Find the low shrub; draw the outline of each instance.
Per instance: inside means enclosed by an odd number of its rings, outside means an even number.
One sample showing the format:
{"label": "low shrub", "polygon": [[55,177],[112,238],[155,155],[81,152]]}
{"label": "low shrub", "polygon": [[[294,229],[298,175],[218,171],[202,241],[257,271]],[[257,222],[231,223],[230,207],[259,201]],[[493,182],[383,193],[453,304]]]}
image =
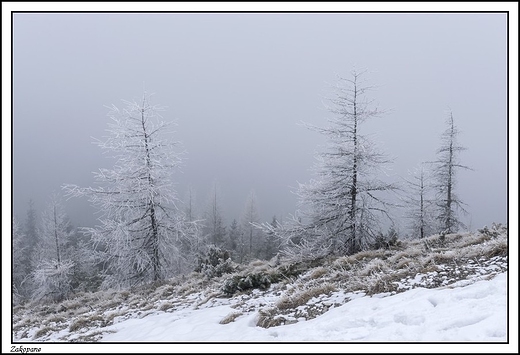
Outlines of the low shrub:
{"label": "low shrub", "polygon": [[224,281],[224,283],[221,289],[227,296],[231,296],[237,292],[246,290],[255,289],[265,290],[269,288],[271,284],[272,280],[272,276],[265,273],[260,273],[258,274],[250,274],[246,276],[239,276],[237,275]]}
{"label": "low shrub", "polygon": [[230,253],[226,250],[223,250],[219,248],[211,245],[204,255],[198,257],[197,265],[194,271],[202,274],[209,278],[219,277],[225,274],[234,272],[234,267],[232,262]]}
{"label": "low shrub", "polygon": [[485,225],[482,229],[478,229],[479,233],[491,238],[495,238],[499,236],[499,235],[503,233],[507,234],[507,227],[506,227],[499,223],[497,224],[493,223],[491,228],[486,227]]}
{"label": "low shrub", "polygon": [[383,249],[388,250],[394,247],[398,247],[402,245],[398,239],[398,235],[394,228],[392,226],[392,229],[391,227],[385,236],[383,233],[379,233],[372,244],[372,248],[375,249]]}

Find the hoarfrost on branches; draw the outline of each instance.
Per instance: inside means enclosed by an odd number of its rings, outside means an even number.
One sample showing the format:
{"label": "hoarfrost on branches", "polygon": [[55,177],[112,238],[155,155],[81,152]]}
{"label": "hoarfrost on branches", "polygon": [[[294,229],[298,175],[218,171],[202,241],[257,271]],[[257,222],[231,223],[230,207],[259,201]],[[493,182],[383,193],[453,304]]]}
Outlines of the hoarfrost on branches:
{"label": "hoarfrost on branches", "polygon": [[51,197],[48,205],[46,209],[42,214],[40,236],[37,251],[34,255],[36,267],[32,275],[33,298],[40,299],[62,300],[71,292],[75,262],[73,260],[73,251],[71,247],[71,242],[73,231],[60,198],[55,192]]}
{"label": "hoarfrost on branches", "polygon": [[411,173],[410,172],[411,177],[406,180],[410,192],[402,199],[407,207],[407,213],[406,217],[409,219],[412,236],[423,238],[431,235],[434,231],[434,202],[431,195],[432,183],[430,178],[431,174],[425,167],[424,164],[422,164]]}
{"label": "hoarfrost on branches", "polygon": [[56,259],[52,259],[48,260],[42,260],[33,274],[33,279],[35,290],[33,297],[37,300],[45,298],[57,301],[61,301],[71,290],[71,280],[73,272],[74,262],[71,260],[65,260],[59,261]]}
{"label": "hoarfrost on branches", "polygon": [[13,303],[17,304],[24,299],[25,293],[23,289],[23,285],[27,277],[24,265],[24,256],[27,252],[27,246],[23,243],[25,238],[20,225],[17,219],[13,217],[12,220],[12,283]]}
{"label": "hoarfrost on branches", "polygon": [[242,248],[241,250],[246,256],[246,260],[251,260],[254,258],[259,256],[259,250],[261,246],[263,236],[261,230],[255,228],[255,224],[259,223],[256,194],[253,189],[248,195],[243,213],[241,217],[242,229],[243,235],[242,233],[243,240],[241,243]]}
{"label": "hoarfrost on branches", "polygon": [[434,168],[434,175],[436,183],[434,187],[437,192],[437,212],[438,232],[445,234],[455,232],[465,227],[457,215],[458,210],[465,213],[464,204],[455,192],[456,182],[456,172],[460,169],[471,169],[461,164],[459,156],[462,151],[467,149],[459,145],[457,139],[460,132],[455,125],[452,111],[450,112],[447,119],[446,123],[448,127],[441,136],[441,147],[437,150],[438,159],[432,163]]}
{"label": "hoarfrost on branches", "polygon": [[73,185],[63,186],[68,196],[81,197],[85,196],[101,211],[100,225],[85,230],[97,244],[104,247],[106,266],[106,277],[104,282],[106,286],[128,286],[148,281],[155,281],[166,278],[184,270],[188,251],[182,249],[198,227],[194,223],[187,221],[184,214],[179,208],[177,195],[171,176],[174,171],[180,167],[182,152],[178,151],[179,142],[171,140],[171,123],[164,122],[159,112],[164,111],[163,107],[151,104],[149,95],[145,93],[140,102],[123,101],[126,105],[124,110],[112,105],[108,114],[111,120],[108,130],[109,136],[102,140],[94,141],[99,147],[117,159],[112,169],[101,169],[94,173],[98,186],[84,188]]}
{"label": "hoarfrost on branches", "polygon": [[225,242],[226,229],[222,215],[221,198],[221,193],[217,182],[214,180],[210,193],[208,197],[204,214],[204,224],[203,231],[208,245],[211,244],[218,248],[222,247]]}
{"label": "hoarfrost on branches", "polygon": [[370,247],[379,232],[382,218],[390,217],[388,210],[389,204],[384,199],[384,193],[394,190],[395,186],[379,179],[377,174],[384,173],[385,166],[389,161],[362,132],[361,126],[366,120],[379,115],[380,111],[371,108],[371,101],[365,97],[371,88],[362,81],[363,72],[352,71],[350,78],[340,78],[334,90],[334,95],[330,100],[332,104],[328,109],[333,115],[327,127],[306,126],[328,137],[328,144],[318,156],[315,168],[316,178],[305,184],[300,184],[296,193],[299,197],[300,209],[295,217],[284,226],[275,230],[264,223],[263,229],[277,233],[288,247],[286,251],[290,256],[303,258],[307,255],[324,255],[332,253],[351,254]]}

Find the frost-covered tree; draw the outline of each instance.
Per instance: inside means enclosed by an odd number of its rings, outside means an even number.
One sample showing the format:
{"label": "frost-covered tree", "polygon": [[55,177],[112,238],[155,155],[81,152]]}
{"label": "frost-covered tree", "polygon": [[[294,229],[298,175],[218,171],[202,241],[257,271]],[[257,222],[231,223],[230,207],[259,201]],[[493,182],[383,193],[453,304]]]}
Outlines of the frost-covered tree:
{"label": "frost-covered tree", "polygon": [[184,212],[187,223],[185,233],[185,238],[180,239],[180,248],[181,254],[178,259],[178,270],[191,271],[196,267],[196,257],[205,252],[207,244],[203,229],[204,221],[198,217],[196,206],[196,193],[192,186],[189,186],[185,194],[184,203]]}
{"label": "frost-covered tree", "polygon": [[56,259],[58,263],[65,259],[70,259],[72,252],[71,247],[72,237],[74,233],[68,217],[65,212],[63,204],[58,195],[55,193],[51,195],[47,208],[43,211],[41,219],[40,236],[40,240],[38,244],[38,259]]}
{"label": "frost-covered tree", "polygon": [[13,303],[18,303],[27,297],[27,292],[24,287],[24,282],[27,276],[24,262],[27,249],[23,242],[25,238],[20,225],[17,219],[13,217],[12,222],[12,287]]}
{"label": "frost-covered tree", "polygon": [[280,250],[280,241],[276,234],[276,230],[280,224],[274,215],[270,224],[272,228],[268,230],[265,234],[264,247],[263,246],[264,255],[265,260],[269,260],[275,256]]}
{"label": "frost-covered tree", "polygon": [[68,218],[58,195],[53,194],[50,199],[47,209],[43,211],[41,224],[40,239],[38,246],[38,252],[35,253],[37,261],[34,273],[33,271],[34,298],[38,299],[45,298],[55,300],[62,300],[72,289],[72,282],[74,262],[72,259],[72,251],[70,243],[73,232]]}
{"label": "frost-covered tree", "polygon": [[404,198],[405,205],[407,208],[406,218],[410,221],[410,228],[413,236],[421,239],[434,233],[434,210],[433,212],[434,203],[431,194],[431,185],[430,172],[425,168],[424,163],[417,167],[406,181],[408,187],[407,194]]}
{"label": "frost-covered tree", "polygon": [[106,271],[105,286],[126,286],[168,278],[179,271],[179,258],[183,257],[181,248],[182,240],[189,237],[192,223],[187,222],[184,213],[177,207],[178,198],[171,175],[181,165],[181,153],[178,149],[179,143],[172,139],[172,125],[163,120],[160,113],[165,108],[151,104],[151,96],[145,93],[139,102],[123,101],[127,107],[121,109],[112,105],[108,114],[111,120],[108,130],[109,135],[103,140],[97,140],[96,144],[116,160],[112,169],[100,169],[94,175],[98,186],[85,188],[74,185],[63,186],[69,196],[88,197],[92,204],[100,210],[99,226],[85,229],[98,246],[103,246],[105,255]]}
{"label": "frost-covered tree", "polygon": [[234,259],[240,261],[238,262],[243,262],[244,254],[242,246],[241,248],[242,234],[243,234],[240,226],[237,220],[234,219],[229,227],[228,231],[227,248],[231,252]]}
{"label": "frost-covered tree", "polygon": [[96,245],[89,235],[76,230],[75,231],[71,239],[71,258],[74,262],[72,281],[72,287],[75,292],[93,292],[98,290],[103,280],[103,274],[106,252],[105,254],[103,245],[99,244]]}
{"label": "frost-covered tree", "polygon": [[437,211],[438,232],[443,233],[451,233],[465,227],[458,217],[458,211],[466,212],[464,208],[464,204],[455,192],[456,182],[456,174],[459,169],[471,169],[460,163],[459,153],[466,149],[458,144],[457,139],[460,132],[455,125],[452,112],[450,112],[447,119],[446,123],[448,127],[441,136],[441,146],[437,151],[438,159],[433,162],[433,172],[436,183],[434,187],[437,192]]}
{"label": "frost-covered tree", "polygon": [[32,283],[32,275],[35,269],[37,262],[37,255],[39,239],[39,230],[37,218],[37,212],[34,206],[33,200],[31,198],[24,223],[20,225],[14,218],[12,226],[12,242],[13,262],[12,266],[13,278],[13,296],[19,301],[28,299],[32,294],[34,287]]}
{"label": "frost-covered tree", "polygon": [[34,291],[33,298],[37,300],[46,299],[57,301],[63,300],[71,291],[71,280],[73,276],[73,270],[74,264],[72,260],[66,260],[59,262],[55,259],[41,261],[33,274]]}
{"label": "frost-covered tree", "polygon": [[186,219],[190,222],[192,222],[196,220],[196,212],[195,208],[196,200],[196,195],[194,189],[190,186],[189,186],[184,199],[185,211]]}
{"label": "frost-covered tree", "polygon": [[318,155],[315,170],[317,177],[306,184],[300,184],[297,192],[302,209],[294,227],[293,237],[304,238],[301,242],[311,253],[314,247],[318,253],[330,253],[351,254],[369,247],[379,232],[381,220],[388,217],[388,205],[385,201],[384,194],[394,189],[393,185],[384,181],[379,178],[389,160],[375,148],[374,144],[362,130],[362,126],[365,121],[380,114],[379,110],[371,108],[371,102],[366,95],[371,88],[362,79],[364,72],[352,71],[350,78],[339,78],[329,110],[334,115],[329,120],[329,125],[323,128],[312,126],[310,128],[324,135],[328,140],[328,146]]}
{"label": "frost-covered tree", "polygon": [[221,197],[220,190],[217,183],[214,182],[207,200],[206,209],[204,215],[204,226],[203,230],[206,237],[207,243],[211,244],[219,248],[223,246],[225,242],[226,230],[222,216]]}
{"label": "frost-covered tree", "polygon": [[23,240],[22,244],[25,249],[25,251],[22,258],[22,262],[24,266],[24,274],[29,275],[34,271],[35,263],[35,259],[34,255],[36,251],[36,247],[39,241],[38,227],[37,216],[37,212],[34,206],[32,198],[29,202],[29,208],[28,208],[25,222],[23,230]]}
{"label": "frost-covered tree", "polygon": [[254,225],[259,224],[259,219],[257,207],[256,196],[255,192],[251,191],[248,196],[246,202],[244,211],[242,215],[241,222],[243,234],[244,235],[246,251],[248,259],[251,260],[254,256],[258,256],[258,253],[263,241],[263,232]]}

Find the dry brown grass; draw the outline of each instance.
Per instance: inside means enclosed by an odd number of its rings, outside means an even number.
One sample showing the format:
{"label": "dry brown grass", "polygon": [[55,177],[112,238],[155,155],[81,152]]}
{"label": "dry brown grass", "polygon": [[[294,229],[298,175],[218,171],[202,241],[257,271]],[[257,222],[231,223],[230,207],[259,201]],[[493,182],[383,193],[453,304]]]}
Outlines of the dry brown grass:
{"label": "dry brown grass", "polygon": [[52,303],[48,303],[50,304],[46,304],[39,307],[36,306],[35,308],[39,310],[38,313],[39,316],[44,318],[50,314],[52,314],[57,313],[58,309],[56,304]]}
{"label": "dry brown grass", "polygon": [[408,268],[414,265],[415,265],[416,261],[407,257],[404,257],[404,258],[397,259],[399,260],[395,263],[395,268],[398,269]]}
{"label": "dry brown grass", "polygon": [[161,298],[166,298],[172,296],[175,292],[175,287],[172,285],[169,285],[157,290]]}
{"label": "dry brown grass", "polygon": [[104,319],[101,315],[96,314],[88,317],[81,317],[72,322],[70,326],[69,327],[69,331],[74,332],[72,331],[77,331],[81,329],[90,327],[94,323],[101,323],[103,324],[105,320]]}
{"label": "dry brown grass", "polygon": [[66,320],[63,316],[59,315],[56,314],[51,316],[45,320],[45,323],[61,323],[66,321]]}
{"label": "dry brown grass", "polygon": [[463,240],[467,239],[467,235],[469,234],[461,234],[456,233],[452,234],[446,235],[446,239],[447,243],[454,244],[455,244]]}
{"label": "dry brown grass", "polygon": [[233,312],[229,314],[220,321],[219,324],[227,324],[235,321],[235,319],[242,315],[243,315],[243,313],[239,311],[235,312]]}
{"label": "dry brown grass", "polygon": [[[274,307],[259,310],[258,325],[266,328],[289,323],[300,316],[307,317],[318,303],[309,302],[313,297],[322,298],[321,296],[340,289],[344,292],[364,292],[370,295],[388,292],[400,292],[406,288],[397,290],[398,282],[404,282],[418,274],[426,274],[436,271],[460,269],[469,258],[483,264],[493,263],[489,259],[497,256],[504,257],[508,255],[507,230],[492,228],[484,232],[449,234],[443,240],[438,234],[419,240],[403,241],[399,248],[391,249],[368,250],[352,255],[291,264],[285,263],[273,268],[264,261],[256,260],[245,266],[238,266],[235,275],[246,276],[253,274],[261,274],[269,279],[272,287],[280,291],[271,295],[279,298]],[[49,333],[68,327],[70,332],[84,333],[85,341],[94,341],[99,334],[89,332],[113,323],[114,318],[128,314],[127,308],[138,309],[143,316],[154,313],[156,309],[170,312],[178,302],[191,302],[197,308],[196,300],[185,296],[200,292],[204,299],[197,304],[200,305],[222,295],[220,288],[223,284],[224,278],[204,280],[198,272],[178,278],[176,283],[170,281],[161,284],[147,285],[140,289],[119,291],[111,290],[88,293],[80,293],[60,303],[27,302],[14,308],[13,321],[13,332],[28,334],[36,332],[35,338],[47,339]],[[241,305],[221,320],[220,324],[228,324],[251,309],[246,310],[239,307],[248,302],[243,301]],[[507,259],[501,259],[501,269],[507,268]],[[317,314],[326,310],[319,309]],[[435,287],[435,281],[429,285]],[[249,289],[241,293],[250,293]]]}
{"label": "dry brown grass", "polygon": [[293,309],[305,304],[311,299],[320,295],[325,294],[329,294],[337,290],[336,286],[330,283],[325,283],[320,285],[309,288],[302,291],[296,292],[291,295],[285,295],[280,298],[276,303],[276,307],[281,310]]}
{"label": "dry brown grass", "polygon": [[334,260],[331,264],[331,267],[334,269],[338,269],[343,271],[346,270],[350,270],[352,267],[349,257],[345,256],[341,257],[339,257]]}
{"label": "dry brown grass", "polygon": [[74,342],[79,342],[83,343],[94,342],[100,341],[98,340],[102,338],[103,334],[109,333],[113,333],[116,331],[112,330],[108,330],[104,331],[95,331],[85,335],[82,335],[71,341]]}
{"label": "dry brown grass", "polygon": [[83,328],[87,327],[89,323],[86,317],[81,317],[72,322],[69,327],[69,331],[72,332],[76,331]]}
{"label": "dry brown grass", "polygon": [[146,311],[151,309],[154,308],[154,304],[150,302],[151,303],[145,303],[147,302],[143,303],[141,307],[140,308],[141,311]]}
{"label": "dry brown grass", "polygon": [[31,324],[34,320],[28,317],[27,318],[23,318],[15,324],[13,330],[15,330],[14,328],[18,329],[18,328],[20,329]]}
{"label": "dry brown grass", "polygon": [[77,298],[66,301],[65,301],[61,304],[68,310],[74,310],[79,308],[85,305],[85,300],[83,300],[83,297],[79,297],[81,298]]}
{"label": "dry brown grass", "polygon": [[414,259],[418,257],[423,254],[423,252],[420,248],[416,247],[412,248],[410,248],[403,251],[400,251],[389,257],[388,261],[392,263],[397,263],[401,261],[399,260],[406,259]]}
{"label": "dry brown grass", "polygon": [[390,293],[398,291],[398,282],[410,274],[407,270],[399,270],[398,272],[386,273],[374,278],[365,286],[367,295],[371,296],[371,295],[383,293]]}
{"label": "dry brown grass", "polygon": [[388,271],[388,264],[386,261],[379,259],[373,259],[364,265],[364,267],[356,273],[360,276],[369,276],[378,273],[380,273]]}
{"label": "dry brown grass", "polygon": [[497,256],[507,256],[508,254],[508,246],[507,239],[504,238],[502,239],[490,241],[491,247],[486,249],[483,254],[485,257],[490,258]]}
{"label": "dry brown grass", "polygon": [[121,305],[124,301],[122,298],[117,296],[118,295],[112,295],[114,296],[109,299],[107,299],[100,303],[99,306],[102,309],[106,309],[115,308]]}
{"label": "dry brown grass", "polygon": [[105,315],[105,319],[104,321],[107,325],[112,324],[113,324],[113,321],[116,317],[123,316],[128,313],[125,311],[120,311],[116,312],[113,312],[108,315]]}
{"label": "dry brown grass", "polygon": [[491,237],[487,235],[476,233],[478,234],[471,235],[457,242],[455,246],[459,248],[464,248],[469,246],[480,245],[491,239]]}
{"label": "dry brown grass", "polygon": [[177,294],[181,295],[186,296],[199,291],[201,288],[202,290],[203,281],[200,276],[200,274],[193,272],[186,277],[186,281],[177,287]]}
{"label": "dry brown grass", "polygon": [[313,280],[320,278],[328,274],[328,269],[324,267],[320,266],[312,270],[309,276],[310,279]]}
{"label": "dry brown grass", "polygon": [[44,327],[38,330],[35,334],[33,338],[33,339],[37,339],[42,337],[46,335],[51,332],[56,330],[55,328],[48,326],[44,326]]}
{"label": "dry brown grass", "polygon": [[459,257],[458,251],[448,250],[447,251],[437,252],[432,255],[434,262],[438,264],[442,264],[449,263],[455,260]]}
{"label": "dry brown grass", "polygon": [[348,256],[347,259],[348,263],[358,263],[364,260],[369,260],[377,258],[382,259],[386,259],[387,256],[390,255],[387,251],[380,249],[376,249],[378,250],[370,250],[362,251],[352,255]]}
{"label": "dry brown grass", "polygon": [[385,278],[382,278],[378,279],[367,287],[367,295],[371,296],[371,295],[389,292],[395,291],[397,287],[393,284],[389,283]]}
{"label": "dry brown grass", "polygon": [[172,308],[174,308],[174,305],[170,302],[164,302],[164,304],[163,302],[159,308],[159,310],[164,311],[166,311]]}
{"label": "dry brown grass", "polygon": [[257,321],[256,325],[263,328],[268,328],[285,324],[287,322],[286,318],[278,314],[279,310],[275,307],[273,308],[260,309],[259,313],[259,317]]}

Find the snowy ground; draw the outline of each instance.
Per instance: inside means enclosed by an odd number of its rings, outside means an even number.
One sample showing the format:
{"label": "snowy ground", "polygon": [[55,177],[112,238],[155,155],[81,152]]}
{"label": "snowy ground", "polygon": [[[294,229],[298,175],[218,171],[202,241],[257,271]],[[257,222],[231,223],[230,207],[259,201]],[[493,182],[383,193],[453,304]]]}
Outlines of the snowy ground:
{"label": "snowy ground", "polygon": [[[285,264],[273,267],[264,262],[255,262],[237,269],[232,273],[209,279],[198,273],[168,281],[161,285],[121,291],[110,290],[80,294],[61,303],[26,303],[13,308],[12,344],[31,344],[46,351],[79,351],[75,343],[81,343],[81,351],[104,352],[299,352],[432,352],[436,346],[451,345],[436,351],[447,352],[514,352],[511,348],[518,350],[518,328],[516,278],[509,268],[506,228],[496,228],[478,233],[430,237],[423,241],[404,242],[396,248],[374,250],[312,264]],[[271,276],[284,275],[265,289],[255,287],[226,294],[224,285],[236,278],[243,279],[256,275]],[[423,346],[409,350],[393,347],[400,344]]]}
{"label": "snowy ground", "polygon": [[104,335],[101,341],[163,341],[167,342],[184,341],[259,341],[263,342],[282,341],[317,341],[321,342],[336,341],[471,341],[476,342],[483,341],[506,342],[507,338],[506,286],[507,274],[502,273],[488,281],[480,281],[465,287],[446,287],[435,289],[418,288],[394,295],[385,297],[376,295],[371,297],[358,295],[358,297],[311,320],[266,329],[256,326],[258,315],[254,313],[240,316],[228,324],[218,323],[227,315],[235,311],[229,304],[208,307],[196,310],[186,309],[179,312],[149,315],[141,319],[128,319],[107,328],[116,332]]}

